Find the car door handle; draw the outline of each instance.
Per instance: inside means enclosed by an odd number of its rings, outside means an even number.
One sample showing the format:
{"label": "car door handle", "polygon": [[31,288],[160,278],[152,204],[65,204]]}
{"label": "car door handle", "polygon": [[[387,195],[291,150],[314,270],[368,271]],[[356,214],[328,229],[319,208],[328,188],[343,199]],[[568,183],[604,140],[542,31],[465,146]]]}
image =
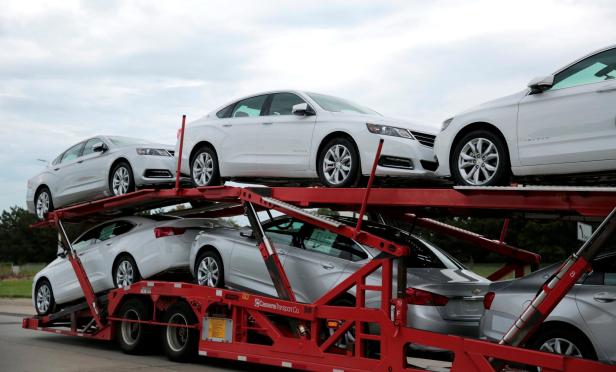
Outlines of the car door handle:
{"label": "car door handle", "polygon": [[230,127],[233,125],[231,124],[222,124],[223,127]]}
{"label": "car door handle", "polygon": [[53,169],[55,170],[53,171],[57,171],[61,168],[57,167]]}
{"label": "car door handle", "polygon": [[83,163],[83,160],[79,160],[79,161],[76,162],[80,164]]}
{"label": "car door handle", "polygon": [[335,268],[335,265],[331,263],[321,264],[322,268],[323,268],[327,270],[330,270]]}
{"label": "car door handle", "polygon": [[287,253],[287,251],[286,250],[278,249],[276,251],[278,255],[286,255]]}
{"label": "car door handle", "polygon": [[110,242],[105,244],[107,245],[105,246],[111,246],[114,244]]}
{"label": "car door handle", "polygon": [[616,294],[614,294],[606,292],[598,292],[600,293],[596,293],[593,297],[595,301],[604,303],[616,301]]}
{"label": "car door handle", "polygon": [[266,125],[270,125],[274,123],[272,122],[264,122],[261,124]]}
{"label": "car door handle", "polygon": [[599,89],[595,91],[598,93],[604,93],[616,91],[616,86],[609,86],[607,87],[599,88]]}

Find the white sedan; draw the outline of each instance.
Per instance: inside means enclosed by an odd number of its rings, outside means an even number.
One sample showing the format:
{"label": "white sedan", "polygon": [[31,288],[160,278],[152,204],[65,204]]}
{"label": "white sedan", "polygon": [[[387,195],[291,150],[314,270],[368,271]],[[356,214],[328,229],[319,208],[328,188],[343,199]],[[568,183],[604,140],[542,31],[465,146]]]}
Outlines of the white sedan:
{"label": "white sedan", "polygon": [[[205,226],[218,226],[217,222],[211,220],[191,218],[184,219],[160,215],[138,217],[134,216],[118,218],[99,225],[80,235],[72,244],[96,293],[113,288],[127,286],[143,278],[147,278],[163,272],[178,270],[188,272],[189,256],[191,245],[200,229]],[[60,254],[57,258],[36,274],[33,280],[33,303],[38,314],[43,315],[52,312],[57,305],[63,305],[82,298],[83,293],[71,264],[65,254]]]}
{"label": "white sedan", "polygon": [[435,143],[435,150],[439,163],[437,174],[452,177],[457,184],[475,186],[503,185],[508,183],[510,176],[526,176],[564,174],[576,174],[616,170],[616,45],[592,53],[547,76],[533,79],[523,91],[481,105],[445,121]]}
{"label": "white sedan", "polygon": [[105,136],[101,135],[80,142],[72,146],[58,156],[40,173],[28,180],[26,200],[29,212],[36,214],[39,219],[43,219],[46,213],[66,205],[105,197],[122,195],[147,185],[171,184],[174,180],[176,169],[172,146],[155,143],[142,139],[119,136]]}
{"label": "white sedan", "polygon": [[322,184],[331,187],[347,187],[355,185],[362,175],[369,175],[380,138],[386,138],[376,172],[378,176],[406,177],[415,176],[430,176],[437,167],[433,150],[433,144],[436,132],[434,128],[411,123],[405,120],[385,117],[374,111],[343,99],[321,94],[299,91],[276,91],[254,95],[224,105],[202,118],[186,125],[181,170],[183,174],[190,175],[194,186],[207,186],[219,184],[222,178],[247,179],[277,178],[314,179],[318,177]]}

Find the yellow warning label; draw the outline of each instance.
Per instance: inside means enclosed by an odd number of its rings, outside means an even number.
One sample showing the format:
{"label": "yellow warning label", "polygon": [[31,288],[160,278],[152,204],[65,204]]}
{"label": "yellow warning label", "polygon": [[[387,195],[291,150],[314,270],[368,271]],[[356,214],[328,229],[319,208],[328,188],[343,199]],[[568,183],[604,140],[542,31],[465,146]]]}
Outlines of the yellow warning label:
{"label": "yellow warning label", "polygon": [[216,339],[225,339],[226,333],[227,319],[223,319],[209,318],[209,323],[208,338],[211,339],[215,338]]}

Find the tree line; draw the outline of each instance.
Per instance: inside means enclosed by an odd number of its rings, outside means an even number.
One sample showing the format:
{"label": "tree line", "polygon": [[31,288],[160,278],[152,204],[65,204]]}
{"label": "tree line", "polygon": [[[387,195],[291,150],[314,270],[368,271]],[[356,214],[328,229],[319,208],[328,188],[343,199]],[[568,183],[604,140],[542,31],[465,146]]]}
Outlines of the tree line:
{"label": "tree line", "polygon": [[[13,207],[8,210],[3,211],[0,217],[0,262],[8,262],[16,264],[22,264],[30,262],[49,262],[55,258],[57,251],[57,234],[54,228],[33,228],[29,226],[37,221],[35,216],[20,207]],[[576,237],[576,223],[572,221],[556,220],[511,219],[505,241],[509,244],[541,254],[543,262],[554,262],[562,259],[578,248],[581,244]],[[428,230],[406,225],[405,228],[442,248],[453,256],[463,262],[498,262],[504,259],[499,256],[482,250],[462,241],[440,234],[436,234]],[[439,220],[486,236],[492,239],[499,239],[503,223],[503,219],[485,218],[472,218],[448,217]],[[67,225],[69,237],[75,238],[79,231],[83,231],[88,226],[82,225],[75,226]]]}

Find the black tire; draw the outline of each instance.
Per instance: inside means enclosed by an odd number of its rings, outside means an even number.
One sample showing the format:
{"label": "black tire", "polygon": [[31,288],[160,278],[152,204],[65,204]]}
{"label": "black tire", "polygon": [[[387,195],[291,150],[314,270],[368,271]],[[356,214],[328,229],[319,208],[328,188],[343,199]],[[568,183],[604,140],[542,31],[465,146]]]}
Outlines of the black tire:
{"label": "black tire", "polygon": [[[343,137],[338,137],[332,139],[324,145],[318,155],[317,164],[317,171],[320,181],[324,186],[340,188],[357,186],[361,176],[360,158],[355,145],[350,139]],[[348,166],[349,170],[345,178],[343,177],[338,178],[335,173],[329,175],[325,169],[324,170],[326,158],[329,158],[329,151],[338,146],[340,146],[347,151],[350,156],[350,166]],[[338,175],[344,175],[344,162],[336,161],[333,167],[340,167]],[[340,182],[334,182],[337,178]],[[335,168],[330,171],[335,172]],[[343,155],[342,159],[346,159]]]}
{"label": "black tire", "polygon": [[572,344],[578,349],[581,354],[582,358],[587,359],[597,360],[597,355],[592,344],[586,336],[580,331],[572,327],[551,327],[547,329],[539,329],[529,344],[529,348],[542,351],[551,352],[548,348],[542,350],[542,346],[549,344],[549,340],[561,339]]}
{"label": "black tire", "polygon": [[[198,285],[221,288],[224,288],[224,268],[222,260],[216,251],[208,250],[199,255],[195,262],[194,273],[195,280]],[[205,261],[203,269],[204,277],[200,277],[200,272],[199,272],[201,265]],[[207,276],[207,271],[209,271],[213,274],[219,274],[216,278],[212,275]],[[217,269],[217,272],[213,272],[213,263]]]}
{"label": "black tire", "polygon": [[[118,257],[114,263],[112,271],[112,276],[114,285],[117,289],[137,282],[141,279],[140,273],[137,265],[133,257],[127,254],[123,254]],[[125,265],[128,264],[132,270],[132,279],[125,276],[126,280],[122,280],[122,277],[118,277],[118,271],[123,271],[126,273],[127,266]]]}
{"label": "black tire", "polygon": [[[45,185],[38,190],[37,191],[34,198],[34,203],[35,213],[36,217],[40,220],[44,220],[45,218],[45,214],[53,211],[54,209],[53,202],[50,190]],[[47,211],[42,210],[39,212],[38,204],[38,200],[39,198],[42,194],[46,194],[47,196],[48,204]]]}
{"label": "black tire", "polygon": [[[197,329],[171,326],[165,326],[162,333],[163,337],[163,348],[165,353],[170,360],[176,362],[186,362],[190,361],[196,357],[197,353],[199,337],[199,333]],[[165,319],[165,323],[189,325],[194,325],[199,322],[194,312],[189,305],[183,302],[179,302],[170,306],[166,313]]]}
{"label": "black tire", "polygon": [[[190,163],[190,174],[192,183],[195,187],[212,186],[221,185],[218,160],[216,152],[211,146],[200,146],[191,158]],[[208,179],[206,171],[199,171],[203,169],[203,165],[207,163],[209,165],[211,160],[211,173]]]}
{"label": "black tire", "polygon": [[[109,178],[109,190],[111,196],[117,196],[132,192],[136,190],[135,184],[135,180],[133,174],[132,168],[128,162],[121,161],[115,164],[111,170]],[[121,187],[114,188],[114,179],[117,173],[121,168],[124,169],[126,176],[122,178],[124,180]],[[126,180],[126,177],[129,179]]]}
{"label": "black tire", "polygon": [[[509,184],[511,172],[508,149],[505,142],[499,136],[492,132],[487,130],[476,130],[466,134],[458,141],[454,144],[450,159],[450,168],[452,177],[456,185],[473,186],[500,186]],[[487,152],[490,147],[488,141],[492,143],[497,155],[496,159],[484,156],[479,159],[479,153],[471,152],[476,158],[468,161],[466,169],[471,169],[463,175],[459,168],[459,160],[462,152],[471,149],[465,146],[470,143],[481,139],[483,144],[483,150]],[[474,174],[478,176],[477,180],[475,183]],[[470,175],[467,180],[464,175]],[[487,168],[494,167],[494,171]]]}
{"label": "black tire", "polygon": [[[123,352],[130,354],[142,354],[147,352],[150,348],[150,344],[155,334],[155,330],[153,326],[140,323],[121,321],[116,321],[116,332],[117,340]],[[137,320],[152,320],[152,307],[144,301],[138,298],[130,298],[119,309],[117,316],[124,319]]]}
{"label": "black tire", "polygon": [[[34,301],[34,306],[37,314],[42,316],[47,315],[54,312],[55,308],[55,299],[53,294],[53,290],[50,283],[46,278],[42,278],[37,282],[35,290]],[[41,298],[39,298],[39,291],[41,291]],[[39,304],[39,300],[41,301]]]}

